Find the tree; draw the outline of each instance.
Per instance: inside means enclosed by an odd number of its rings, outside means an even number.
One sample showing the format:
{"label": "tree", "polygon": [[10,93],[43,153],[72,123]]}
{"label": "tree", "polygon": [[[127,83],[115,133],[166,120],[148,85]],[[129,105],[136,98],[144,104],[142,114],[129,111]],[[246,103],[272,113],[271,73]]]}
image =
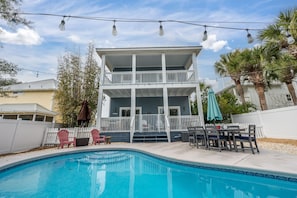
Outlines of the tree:
{"label": "tree", "polygon": [[[270,25],[263,30],[259,32],[258,38],[263,41],[264,41],[265,45],[274,45],[276,44],[283,53],[277,58],[273,60],[273,64],[271,68],[272,73],[275,74],[277,79],[282,82],[286,83],[290,94],[295,105],[297,105],[297,101],[296,94],[295,90],[292,84],[292,82],[295,76],[297,68],[296,59],[297,61],[297,41],[296,43],[297,37],[297,8],[293,8],[280,13],[277,19],[274,24]],[[292,44],[288,43],[288,33],[294,38],[295,42]]]}
{"label": "tree", "polygon": [[[284,51],[286,51],[292,55],[296,58],[297,58],[297,45],[296,41],[297,37],[297,8],[292,8],[279,13],[279,14],[274,24],[269,25],[268,27],[260,31],[257,37],[262,41],[264,41],[264,43],[274,43],[278,44],[279,48]],[[289,44],[288,39],[289,35],[293,37],[295,41],[293,44]]]}
{"label": "tree", "polygon": [[287,86],[289,92],[292,98],[294,105],[297,105],[297,99],[295,89],[293,85],[293,80],[297,71],[297,62],[296,58],[289,54],[282,54],[280,58],[276,59],[272,62],[271,69],[271,71],[275,74],[277,79],[282,82],[284,82]]}
{"label": "tree", "polygon": [[240,68],[241,56],[240,58],[241,52],[238,50],[235,51],[227,54],[225,54],[221,55],[219,61],[215,62],[215,71],[221,76],[230,76],[233,81],[234,81],[238,95],[239,95],[242,103],[245,103],[245,100],[243,88],[241,83],[242,75],[242,68]]}
{"label": "tree", "polygon": [[7,86],[8,85],[17,83],[17,80],[16,80],[12,78],[6,78],[2,76],[8,76],[12,77],[16,75],[18,70],[19,70],[16,64],[10,63],[3,59],[0,59],[0,93],[0,97],[6,97],[7,95],[3,89],[3,86]]}
{"label": "tree", "polygon": [[0,0],[0,18],[6,21],[9,25],[22,24],[28,26],[33,22],[31,22],[17,14],[20,12],[20,8],[19,8],[22,2],[22,0]]}
{"label": "tree", "polygon": [[263,46],[259,46],[252,49],[246,49],[242,51],[241,57],[242,59],[241,66],[248,77],[248,80],[252,82],[258,95],[260,104],[261,110],[266,110],[268,109],[266,100],[265,95],[266,81],[264,75],[264,69],[266,62],[264,54],[265,53],[265,49]]}
{"label": "tree", "polygon": [[[70,127],[78,126],[77,117],[83,101],[87,99],[90,109],[92,110],[96,109],[98,96],[99,80],[99,68],[97,63],[94,57],[95,52],[93,44],[90,44],[84,65],[82,68],[83,62],[79,54],[68,53],[59,59],[58,64],[58,89],[55,95],[57,102],[58,109],[61,114],[63,124]],[[92,113],[91,121],[95,119],[95,114],[93,110]]]}
{"label": "tree", "polygon": [[[0,0],[0,18],[4,20],[5,21],[7,21],[8,25],[12,25],[21,24],[29,26],[31,22],[22,17],[17,14],[19,11],[19,5],[20,7],[22,1],[20,0]],[[17,82],[15,79],[11,78],[3,78],[3,75],[8,75],[12,77],[13,76],[17,74],[18,69],[17,65],[14,64],[7,61],[3,59],[0,59],[0,87],[16,83]],[[6,96],[6,95],[1,88],[0,91],[0,97],[2,96]]]}
{"label": "tree", "polygon": [[91,119],[92,120],[96,119],[95,118],[95,113],[94,109],[96,109],[98,100],[99,79],[100,70],[98,64],[95,59],[95,50],[94,46],[91,42],[88,47],[88,52],[86,56],[85,66],[84,67],[83,88],[83,92],[82,94],[83,100],[87,100],[90,108],[92,110]]}
{"label": "tree", "polygon": [[239,103],[237,99],[233,94],[226,91],[216,96],[223,118],[223,122],[227,122],[227,123],[231,122],[231,118],[230,115],[233,114],[237,114],[246,113],[256,110],[255,105],[249,102],[246,102],[242,104]]}

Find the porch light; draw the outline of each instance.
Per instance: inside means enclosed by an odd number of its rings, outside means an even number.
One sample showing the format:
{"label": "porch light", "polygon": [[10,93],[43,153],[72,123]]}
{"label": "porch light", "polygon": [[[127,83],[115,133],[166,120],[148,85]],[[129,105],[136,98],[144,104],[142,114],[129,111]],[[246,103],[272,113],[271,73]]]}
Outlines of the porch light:
{"label": "porch light", "polygon": [[208,37],[206,29],[206,25],[203,27],[205,27],[205,31],[204,31],[202,40],[205,41],[209,38]]}
{"label": "porch light", "polygon": [[162,21],[159,21],[160,24],[159,29],[159,35],[162,36],[164,35],[164,30],[162,25]]}
{"label": "porch light", "polygon": [[291,34],[290,34],[288,30],[287,29],[286,35],[288,44],[290,45],[294,43],[295,41],[295,40]]}
{"label": "porch light", "polygon": [[114,19],[114,24],[112,28],[112,34],[113,36],[117,36],[117,31],[115,23],[116,21]]}
{"label": "porch light", "polygon": [[65,17],[64,15],[63,19],[62,19],[60,24],[59,25],[59,29],[62,31],[66,30],[65,29],[65,19],[64,21]]}
{"label": "porch light", "polygon": [[252,36],[249,32],[248,29],[246,29],[247,33],[247,38],[249,45],[251,42],[252,44],[254,40]]}

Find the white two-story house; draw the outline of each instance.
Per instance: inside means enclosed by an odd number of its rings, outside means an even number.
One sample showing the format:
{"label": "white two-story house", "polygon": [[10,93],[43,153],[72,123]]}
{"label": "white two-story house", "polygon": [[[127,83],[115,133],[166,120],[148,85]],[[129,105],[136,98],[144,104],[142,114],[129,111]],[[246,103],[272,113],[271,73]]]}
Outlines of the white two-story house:
{"label": "white two-story house", "polygon": [[[131,142],[144,141],[174,141],[174,137],[178,136],[182,131],[186,131],[188,126],[204,125],[204,120],[198,79],[197,62],[197,56],[201,50],[201,46],[187,46],[183,47],[157,47],[123,48],[97,48],[96,50],[101,59],[101,74],[97,112],[102,112],[102,107],[104,95],[110,97],[109,116],[103,118],[101,113],[97,115],[96,126],[100,129],[101,133],[113,133],[113,137],[119,136],[119,133]],[[191,115],[190,100],[191,96],[195,91],[198,103],[198,109],[199,115]]]}

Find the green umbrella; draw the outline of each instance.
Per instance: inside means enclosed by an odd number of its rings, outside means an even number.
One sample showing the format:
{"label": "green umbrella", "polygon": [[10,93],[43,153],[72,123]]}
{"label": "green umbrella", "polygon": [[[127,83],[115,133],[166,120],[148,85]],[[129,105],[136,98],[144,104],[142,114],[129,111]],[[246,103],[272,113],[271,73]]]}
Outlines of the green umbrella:
{"label": "green umbrella", "polygon": [[215,124],[215,121],[222,120],[223,120],[223,118],[218,104],[213,90],[211,89],[209,89],[208,92],[208,97],[207,114],[207,120],[209,121],[213,121]]}

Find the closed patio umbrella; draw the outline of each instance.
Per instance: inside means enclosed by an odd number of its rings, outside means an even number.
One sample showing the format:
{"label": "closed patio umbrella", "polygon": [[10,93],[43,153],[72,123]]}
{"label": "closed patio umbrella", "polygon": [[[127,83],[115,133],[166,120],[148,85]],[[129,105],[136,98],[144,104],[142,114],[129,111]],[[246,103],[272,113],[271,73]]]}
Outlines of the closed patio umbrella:
{"label": "closed patio umbrella", "polygon": [[223,118],[217,101],[213,90],[211,89],[208,90],[208,94],[207,115],[207,120],[209,121],[213,121],[214,124],[216,122],[214,121],[223,120]]}
{"label": "closed patio umbrella", "polygon": [[88,126],[88,124],[91,118],[91,112],[89,108],[88,102],[85,99],[83,102],[77,118],[78,122],[78,125],[81,126]]}

